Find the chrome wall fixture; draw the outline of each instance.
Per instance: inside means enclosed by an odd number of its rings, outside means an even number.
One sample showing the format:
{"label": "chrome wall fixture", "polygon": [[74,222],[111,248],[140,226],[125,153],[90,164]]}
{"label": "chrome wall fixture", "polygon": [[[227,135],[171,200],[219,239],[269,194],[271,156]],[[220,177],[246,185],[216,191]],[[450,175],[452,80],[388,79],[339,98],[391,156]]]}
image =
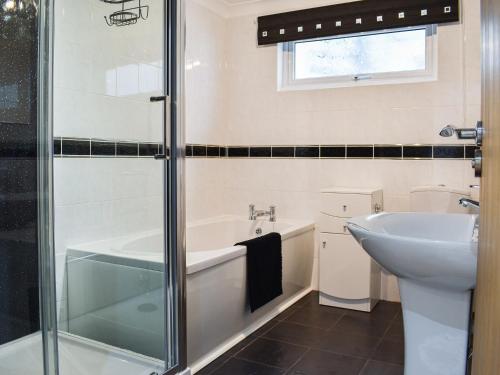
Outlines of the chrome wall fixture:
{"label": "chrome wall fixture", "polygon": [[472,167],[475,171],[475,177],[481,177],[482,173],[482,152],[481,147],[483,143],[484,131],[483,122],[478,120],[476,128],[472,128],[458,129],[452,125],[448,125],[443,128],[439,134],[440,136],[445,137],[450,137],[456,134],[459,139],[475,139],[476,143],[476,148],[472,162]]}
{"label": "chrome wall fixture", "polygon": [[132,25],[137,23],[139,19],[146,20],[149,15],[149,5],[142,5],[141,0],[137,0],[137,4],[136,6],[127,6],[126,4],[136,1],[136,0],[99,0],[105,3],[112,4],[121,4],[121,9],[112,13],[108,16],[103,16],[108,26],[123,26]]}
{"label": "chrome wall fixture", "polygon": [[459,140],[460,139],[476,139],[477,135],[477,129],[471,128],[458,129],[452,125],[448,125],[443,128],[439,134],[440,136],[445,137],[451,137],[456,134]]}

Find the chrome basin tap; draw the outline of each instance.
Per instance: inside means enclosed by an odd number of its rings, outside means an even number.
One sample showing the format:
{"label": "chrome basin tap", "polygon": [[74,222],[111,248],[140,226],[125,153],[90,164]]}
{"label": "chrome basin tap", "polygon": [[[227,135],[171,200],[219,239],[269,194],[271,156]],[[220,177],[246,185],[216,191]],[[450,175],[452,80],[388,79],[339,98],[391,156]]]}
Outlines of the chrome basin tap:
{"label": "chrome basin tap", "polygon": [[462,198],[459,200],[459,204],[466,208],[469,207],[473,207],[479,209],[480,207],[480,203],[477,201],[467,198]]}
{"label": "chrome basin tap", "polygon": [[276,220],[276,206],[272,205],[271,207],[270,205],[269,211],[261,210],[256,210],[254,204],[250,204],[249,207],[249,220],[257,220],[258,217],[267,216],[269,216],[269,221],[271,222],[275,222]]}

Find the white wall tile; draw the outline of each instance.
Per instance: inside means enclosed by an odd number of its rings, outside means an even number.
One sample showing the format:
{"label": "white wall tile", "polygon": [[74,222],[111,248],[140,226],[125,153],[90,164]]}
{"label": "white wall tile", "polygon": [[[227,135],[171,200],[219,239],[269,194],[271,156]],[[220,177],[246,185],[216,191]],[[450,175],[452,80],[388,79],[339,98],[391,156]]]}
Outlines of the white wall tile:
{"label": "white wall tile", "polygon": [[[438,144],[458,143],[456,139],[439,137],[438,133],[447,124],[463,127],[473,126],[480,116],[480,62],[479,0],[465,0],[462,23],[438,27],[438,81],[423,83],[307,91],[277,92],[277,52],[275,46],[257,48],[255,39],[256,27],[254,16],[231,17],[219,19],[216,26],[198,18],[214,19],[212,11],[204,10],[198,1],[188,16],[188,50],[202,50],[200,33],[220,35],[221,30],[225,30],[225,48],[210,56],[225,62],[224,79],[217,87],[210,81],[216,76],[208,70],[199,71],[199,75],[191,74],[187,89],[188,100],[198,111],[187,124],[188,142],[207,143],[214,141],[234,145],[355,144],[372,143],[387,144]],[[279,216],[316,220],[319,210],[319,189],[331,186],[381,186],[384,190],[385,209],[392,211],[408,211],[410,207],[409,190],[416,185],[441,184],[463,188],[476,181],[468,161],[445,160],[441,161],[415,160],[404,161],[380,160],[217,160],[218,168],[209,170],[219,179],[214,183],[224,188],[218,211],[204,204],[197,194],[205,194],[208,190],[192,190],[188,192],[188,201],[192,202],[190,212],[196,212],[196,218],[211,216],[214,211],[244,215],[248,204],[254,203],[261,207],[277,204]],[[200,96],[206,86],[224,91],[225,102],[205,107]],[[188,165],[188,184],[206,186],[211,179],[189,160]],[[394,277],[384,273],[382,296],[390,300],[398,300],[398,288]],[[210,119],[222,109],[225,127],[217,128],[208,121],[202,127],[199,118]],[[277,2],[268,3],[270,13],[277,11]]]}
{"label": "white wall tile", "polygon": [[[479,0],[465,0],[463,24],[438,27],[439,55],[439,78],[437,82],[328,90],[285,92],[277,92],[277,47],[257,48],[255,16],[226,18],[192,1],[187,4],[186,138],[188,142],[206,144],[251,144],[442,143],[455,142],[435,135],[445,125],[469,126],[480,117],[479,31],[478,16]],[[106,5],[98,2],[61,0],[56,6],[55,136],[161,141],[161,106],[148,103],[148,96],[159,94],[161,54],[158,26],[161,21],[161,12],[151,12],[149,21],[134,29],[106,27],[102,18]],[[319,190],[328,186],[381,186],[385,190],[385,208],[392,211],[409,210],[409,190],[412,186],[442,183],[461,188],[477,182],[467,161],[314,160],[215,160],[189,159],[186,164],[188,221],[228,213],[245,215],[249,202],[263,207],[276,203],[279,217],[316,220],[319,210]],[[76,159],[57,159],[55,163],[56,217],[56,252],[60,254],[57,267],[60,272],[66,247],[72,243],[89,241],[152,228],[162,220],[161,188],[161,168],[153,160],[113,159],[84,160]],[[383,294],[388,300],[397,298],[395,279],[390,276],[384,277]]]}

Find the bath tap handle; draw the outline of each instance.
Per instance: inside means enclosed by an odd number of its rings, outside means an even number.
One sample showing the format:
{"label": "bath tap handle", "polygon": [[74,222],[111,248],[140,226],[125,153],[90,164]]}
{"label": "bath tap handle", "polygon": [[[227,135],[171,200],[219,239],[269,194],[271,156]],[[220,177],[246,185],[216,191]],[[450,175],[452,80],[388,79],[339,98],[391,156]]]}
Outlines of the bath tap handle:
{"label": "bath tap handle", "polygon": [[276,206],[272,205],[271,204],[269,213],[270,219],[271,222],[275,222],[276,220]]}
{"label": "bath tap handle", "polygon": [[254,220],[256,219],[255,214],[255,204],[250,204],[249,207],[249,220]]}

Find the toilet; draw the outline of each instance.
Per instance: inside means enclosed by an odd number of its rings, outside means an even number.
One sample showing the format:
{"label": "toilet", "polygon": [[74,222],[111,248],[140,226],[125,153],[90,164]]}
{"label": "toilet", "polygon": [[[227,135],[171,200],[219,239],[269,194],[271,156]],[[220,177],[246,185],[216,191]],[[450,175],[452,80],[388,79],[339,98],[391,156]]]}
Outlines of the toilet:
{"label": "toilet", "polygon": [[459,199],[464,198],[470,198],[470,191],[454,188],[444,185],[430,186],[421,186],[413,188],[410,193],[410,211],[415,212],[452,213],[470,213],[470,209],[462,206],[459,203]]}

